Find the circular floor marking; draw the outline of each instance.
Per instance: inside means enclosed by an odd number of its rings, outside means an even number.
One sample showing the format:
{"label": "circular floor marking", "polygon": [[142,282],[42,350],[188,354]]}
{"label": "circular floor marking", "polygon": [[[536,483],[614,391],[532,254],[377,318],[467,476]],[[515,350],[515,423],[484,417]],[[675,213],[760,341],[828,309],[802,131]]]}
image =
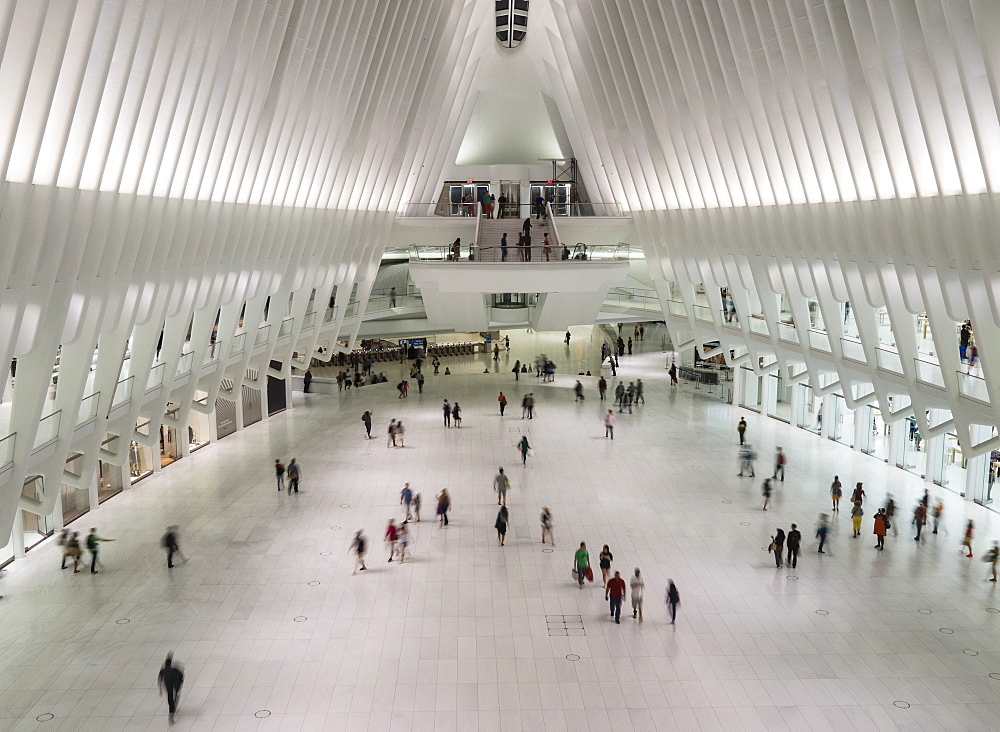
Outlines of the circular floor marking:
{"label": "circular floor marking", "polygon": [[954,634],[955,630],[948,628],[940,628],[939,631],[945,634]]}
{"label": "circular floor marking", "polygon": [[995,614],[1000,613],[1000,608],[990,607],[986,608],[987,612]]}
{"label": "circular floor marking", "polygon": [[791,580],[796,580],[796,582],[799,578],[797,576],[793,575],[788,575],[787,577],[786,575],[786,579]]}
{"label": "circular floor marking", "polygon": [[350,504],[340,504],[339,507],[342,508],[349,508],[350,506]]}
{"label": "circular floor marking", "polygon": [[364,468],[358,467],[354,469],[356,473],[357,472],[360,472],[364,470]]}
{"label": "circular floor marking", "polygon": [[307,583],[309,587],[310,586],[317,586],[321,584],[319,581],[311,581]]}
{"label": "circular floor marking", "polygon": [[905,709],[910,708],[910,704],[904,701],[893,701],[893,705],[898,708]]}
{"label": "circular floor marking", "polygon": [[44,722],[52,720],[54,718],[54,714],[50,713],[43,713],[35,717],[37,722]]}
{"label": "circular floor marking", "polygon": [[732,504],[732,501],[730,500],[723,500],[722,503],[725,504]]}
{"label": "circular floor marking", "polygon": [[829,611],[821,609],[815,611],[815,614],[824,616],[829,615]]}
{"label": "circular floor marking", "polygon": [[745,526],[750,526],[752,522],[748,522],[744,521],[739,523],[742,525]]}
{"label": "circular floor marking", "polygon": [[261,719],[269,717],[271,714],[270,710],[259,710],[254,713],[254,716]]}
{"label": "circular floor marking", "polygon": [[553,553],[554,550],[552,549],[546,548],[541,550],[544,553]]}
{"label": "circular floor marking", "polygon": [[339,525],[335,525],[331,527],[331,530],[341,530],[342,528],[343,527]]}
{"label": "circular floor marking", "polygon": [[972,649],[965,649],[964,648],[963,653],[970,656],[978,656],[978,651],[976,651]]}
{"label": "circular floor marking", "polygon": [[306,616],[297,616],[293,618],[294,623],[295,622],[303,622],[308,619],[307,618]]}
{"label": "circular floor marking", "polygon": [[329,556],[333,553],[329,551],[322,551],[324,552],[320,552],[320,556]]}
{"label": "circular floor marking", "polygon": [[122,625],[130,623],[130,619],[128,618],[122,618],[117,620],[116,619],[116,624]]}
{"label": "circular floor marking", "polygon": [[989,676],[992,679],[996,680],[1000,680],[1000,673],[990,673]]}
{"label": "circular floor marking", "polygon": [[931,614],[932,612],[931,610],[927,609],[918,609],[917,613],[926,614]]}
{"label": "circular floor marking", "polygon": [[575,661],[573,662],[580,660],[580,656],[576,654],[568,654],[567,656],[566,654],[566,659],[570,661]]}

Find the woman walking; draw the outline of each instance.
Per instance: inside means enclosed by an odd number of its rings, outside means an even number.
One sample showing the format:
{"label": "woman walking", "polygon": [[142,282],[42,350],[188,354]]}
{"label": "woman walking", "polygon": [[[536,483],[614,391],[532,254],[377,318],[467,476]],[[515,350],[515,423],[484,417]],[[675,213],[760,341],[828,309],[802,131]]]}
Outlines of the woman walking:
{"label": "woman walking", "polygon": [[552,517],[549,507],[543,506],[540,518],[542,538],[542,543],[546,544],[546,536],[548,536],[549,542],[554,547],[554,540],[552,530]]}
{"label": "woman walking", "polygon": [[499,542],[500,546],[504,546],[509,519],[509,514],[506,506],[502,506],[499,511],[494,526],[497,532]]}
{"label": "woman walking", "polygon": [[963,550],[967,550],[966,556],[971,559],[973,556],[971,545],[974,529],[974,524],[972,520],[968,520],[963,540]]}
{"label": "woman walking", "polygon": [[762,484],[762,495],[764,496],[763,511],[767,511],[771,500],[772,491],[771,480],[770,478],[765,478]]}
{"label": "woman walking", "polygon": [[400,565],[404,562],[406,552],[409,542],[409,534],[406,521],[405,521],[397,527],[397,532],[398,555]]}
{"label": "woman walking", "polygon": [[[405,429],[402,421],[398,421],[395,426],[395,435],[398,439],[398,444],[397,446],[401,448],[405,447],[404,441],[405,439]],[[394,443],[395,446],[395,440]]]}
{"label": "woman walking", "polygon": [[677,607],[679,604],[679,593],[672,579],[668,579],[668,584],[666,592],[666,602],[671,619],[670,624],[675,624]]}
{"label": "woman walking", "polygon": [[389,422],[387,433],[388,437],[387,442],[387,447],[396,445],[396,427],[397,423],[395,419],[393,419]]}
{"label": "woman walking", "polygon": [[365,411],[361,418],[361,420],[365,426],[366,434],[365,439],[371,439],[371,430],[372,416],[370,411]]}
{"label": "woman walking", "polygon": [[835,512],[839,511],[839,502],[842,496],[842,485],[839,480],[839,476],[835,475],[831,487],[831,495],[833,507],[832,510]]}
{"label": "woman walking", "polygon": [[852,502],[859,504],[863,503],[863,499],[865,495],[865,491],[863,489],[863,482],[858,482],[852,494],[851,498]]}
{"label": "woman walking", "polygon": [[613,560],[613,554],[611,553],[608,545],[604,545],[599,556],[599,564],[602,576],[602,583],[606,588],[609,572],[610,574],[611,564]]}
{"label": "woman walking", "polygon": [[776,567],[781,568],[782,564],[783,549],[785,541],[785,535],[782,529],[778,528],[775,535],[771,537],[773,538],[769,548],[774,554],[776,565]]}
{"label": "woman walking", "polygon": [[521,440],[517,443],[516,448],[520,451],[522,458],[522,463],[525,468],[526,466],[526,462],[529,452],[531,448],[526,436],[522,436]]}
{"label": "woman walking", "polygon": [[452,410],[452,415],[453,421],[456,427],[459,428],[461,427],[461,407],[457,401],[453,403]]}

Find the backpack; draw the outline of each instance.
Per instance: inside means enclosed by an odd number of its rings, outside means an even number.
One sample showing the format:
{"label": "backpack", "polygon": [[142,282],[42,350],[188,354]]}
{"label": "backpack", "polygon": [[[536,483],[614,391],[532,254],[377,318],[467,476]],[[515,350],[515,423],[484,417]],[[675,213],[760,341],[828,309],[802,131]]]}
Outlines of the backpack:
{"label": "backpack", "polygon": [[172,532],[166,532],[161,539],[161,548],[168,548],[174,543],[173,538]]}

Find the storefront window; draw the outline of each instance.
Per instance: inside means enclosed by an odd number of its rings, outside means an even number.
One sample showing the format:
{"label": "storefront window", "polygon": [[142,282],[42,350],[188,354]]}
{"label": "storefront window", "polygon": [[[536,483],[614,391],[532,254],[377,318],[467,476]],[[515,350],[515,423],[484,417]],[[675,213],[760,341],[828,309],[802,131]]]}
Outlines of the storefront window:
{"label": "storefront window", "polygon": [[[52,534],[53,530],[50,517],[44,517],[29,511],[21,510],[24,535],[24,546],[27,551],[38,544],[48,536]],[[25,480],[21,494],[26,497],[39,500],[43,499],[44,482],[41,476],[32,476]]]}
{"label": "storefront window", "polygon": [[98,462],[98,499],[100,504],[109,498],[123,491],[122,468],[102,461]]}
{"label": "storefront window", "polygon": [[180,458],[180,448],[177,442],[177,430],[171,427],[165,425],[161,425],[160,430],[160,457],[161,467],[165,467]]}
{"label": "storefront window", "polygon": [[[211,417],[193,409],[189,412],[188,421],[188,425],[186,429],[189,447],[189,451],[192,452],[208,444],[210,439],[209,427]],[[202,402],[207,401],[207,393],[199,391],[195,391],[195,401]]]}
{"label": "storefront window", "polygon": [[[153,473],[152,450],[148,447],[134,441],[130,442],[129,455],[130,483],[134,483]],[[137,430],[142,434],[148,434],[149,424],[148,420],[137,426]]]}
{"label": "storefront window", "polygon": [[64,525],[69,523],[78,518],[89,511],[90,507],[89,498],[89,491],[85,489],[80,489],[65,483],[61,483],[61,496]]}

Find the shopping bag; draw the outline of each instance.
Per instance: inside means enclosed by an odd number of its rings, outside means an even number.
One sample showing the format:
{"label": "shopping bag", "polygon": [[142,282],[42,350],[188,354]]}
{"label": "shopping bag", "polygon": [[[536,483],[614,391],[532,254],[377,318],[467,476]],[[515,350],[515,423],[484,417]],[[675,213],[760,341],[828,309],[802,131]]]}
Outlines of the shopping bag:
{"label": "shopping bag", "polygon": [[593,582],[594,580],[594,576],[593,571],[591,567],[588,567],[586,571],[586,578],[588,582]]}
{"label": "shopping bag", "polygon": [[571,569],[571,575],[572,579],[575,583],[579,581],[579,577],[577,567],[576,569],[575,567]]}

